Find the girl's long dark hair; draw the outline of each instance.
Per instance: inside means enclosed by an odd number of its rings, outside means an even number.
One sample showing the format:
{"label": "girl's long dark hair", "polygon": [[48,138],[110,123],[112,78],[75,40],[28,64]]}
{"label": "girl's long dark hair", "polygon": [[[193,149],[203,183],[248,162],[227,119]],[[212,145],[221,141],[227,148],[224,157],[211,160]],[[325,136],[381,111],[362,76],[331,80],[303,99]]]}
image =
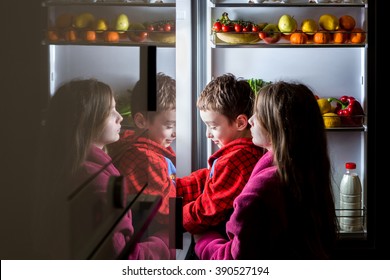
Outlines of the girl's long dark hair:
{"label": "girl's long dark hair", "polygon": [[289,206],[291,210],[291,219],[296,224],[292,224],[308,243],[309,248],[326,251],[333,245],[337,234],[337,221],[332,188],[331,165],[328,153],[327,140],[323,119],[313,92],[305,84],[295,83],[289,83],[280,81],[267,86],[260,90],[255,105],[255,112],[260,123],[271,136],[275,164],[278,168],[278,172],[287,189]]}

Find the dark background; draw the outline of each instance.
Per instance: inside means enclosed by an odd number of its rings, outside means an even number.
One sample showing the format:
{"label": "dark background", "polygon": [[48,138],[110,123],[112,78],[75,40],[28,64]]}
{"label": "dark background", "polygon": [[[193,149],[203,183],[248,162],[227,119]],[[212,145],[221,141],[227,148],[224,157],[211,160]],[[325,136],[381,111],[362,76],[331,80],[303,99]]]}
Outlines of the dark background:
{"label": "dark background", "polygon": [[[35,259],[32,247],[32,234],[34,227],[32,220],[32,198],[35,186],[32,184],[34,161],[37,151],[40,115],[47,96],[46,68],[47,58],[45,54],[45,46],[40,43],[43,37],[43,25],[44,11],[39,0],[1,0],[0,30],[1,43],[0,54],[1,98],[0,105],[1,122],[0,171],[0,259]],[[390,212],[389,182],[381,174],[386,173],[383,167],[388,166],[383,156],[380,166],[380,155],[388,154],[386,140],[380,147],[378,139],[380,134],[388,129],[389,121],[387,105],[382,99],[388,99],[389,91],[382,82],[388,74],[385,56],[386,46],[383,42],[387,34],[384,11],[384,7],[379,7],[377,1],[369,0],[369,64],[369,82],[376,85],[370,87],[369,98],[369,113],[368,173],[369,189],[375,189],[371,193],[368,209],[376,214],[369,221],[372,232],[369,244],[364,244],[353,242],[341,245],[341,249],[336,253],[336,258],[347,259],[389,259],[388,247]]]}

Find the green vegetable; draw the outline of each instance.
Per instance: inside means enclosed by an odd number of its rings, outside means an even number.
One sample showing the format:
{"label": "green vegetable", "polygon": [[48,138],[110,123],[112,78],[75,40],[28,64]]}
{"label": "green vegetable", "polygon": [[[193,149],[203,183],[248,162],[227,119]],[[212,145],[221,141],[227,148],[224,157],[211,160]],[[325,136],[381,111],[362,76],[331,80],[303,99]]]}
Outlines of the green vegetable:
{"label": "green vegetable", "polygon": [[261,79],[251,78],[252,79],[248,79],[248,82],[255,94],[257,95],[258,91],[263,87],[272,83],[273,82],[268,82]]}

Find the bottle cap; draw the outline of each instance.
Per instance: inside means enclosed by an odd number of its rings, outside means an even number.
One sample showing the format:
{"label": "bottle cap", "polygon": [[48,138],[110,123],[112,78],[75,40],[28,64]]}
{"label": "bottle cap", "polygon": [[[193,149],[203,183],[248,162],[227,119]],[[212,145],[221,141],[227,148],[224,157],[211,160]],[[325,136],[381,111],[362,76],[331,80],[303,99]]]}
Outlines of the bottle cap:
{"label": "bottle cap", "polygon": [[356,169],[356,163],[352,162],[347,162],[345,165],[346,169]]}

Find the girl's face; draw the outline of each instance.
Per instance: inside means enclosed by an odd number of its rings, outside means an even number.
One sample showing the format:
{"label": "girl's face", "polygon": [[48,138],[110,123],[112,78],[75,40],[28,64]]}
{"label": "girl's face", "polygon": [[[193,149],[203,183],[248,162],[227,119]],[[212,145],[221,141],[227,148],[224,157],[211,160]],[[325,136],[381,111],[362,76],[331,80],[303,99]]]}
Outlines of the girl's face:
{"label": "girl's face", "polygon": [[208,110],[205,111],[201,110],[200,112],[200,116],[202,120],[205,124],[207,128],[206,131],[206,137],[210,139],[220,148],[241,136],[236,127],[234,123],[230,124],[227,117],[217,112],[212,111]]}
{"label": "girl's face", "polygon": [[112,106],[110,110],[110,113],[108,117],[105,122],[102,133],[100,135],[94,144],[98,147],[102,149],[105,145],[115,142],[119,140],[119,133],[121,128],[121,124],[120,124],[123,119],[123,118],[117,111],[115,107],[116,105],[114,98],[112,101]]}
{"label": "girl's face", "polygon": [[148,122],[148,133],[149,139],[167,148],[172,144],[176,137],[176,109],[173,110],[163,111],[156,114],[154,117],[152,122]]}
{"label": "girl's face", "polygon": [[268,150],[270,150],[272,146],[270,135],[260,123],[257,118],[256,114],[253,114],[249,121],[248,121],[251,126],[250,131],[251,129],[252,138],[252,142],[257,146],[262,147]]}

